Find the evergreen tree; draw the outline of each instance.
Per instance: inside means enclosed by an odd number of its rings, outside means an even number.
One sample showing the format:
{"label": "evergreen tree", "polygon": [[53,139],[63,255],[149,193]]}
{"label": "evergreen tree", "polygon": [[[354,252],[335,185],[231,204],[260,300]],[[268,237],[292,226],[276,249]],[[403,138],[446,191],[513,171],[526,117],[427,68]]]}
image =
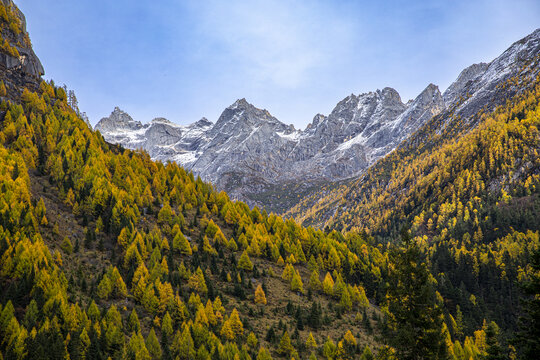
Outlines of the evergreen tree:
{"label": "evergreen tree", "polygon": [[323,355],[328,359],[333,359],[335,356],[337,349],[337,347],[333,340],[328,336],[326,341],[323,347]]}
{"label": "evergreen tree", "polygon": [[462,341],[463,339],[464,332],[463,325],[463,314],[459,305],[457,305],[456,308],[456,316],[455,320],[456,324],[456,329],[455,327],[454,332],[456,339]]}
{"label": "evergreen tree", "polygon": [[4,97],[7,96],[7,90],[5,85],[3,81],[1,81],[0,84],[0,97]]}
{"label": "evergreen tree", "polygon": [[251,349],[255,349],[255,348],[257,345],[258,341],[256,335],[252,332],[250,332],[247,338],[247,344],[250,348]]}
{"label": "evergreen tree", "polygon": [[154,328],[152,328],[145,342],[146,347],[152,359],[155,360],[161,359],[162,353],[161,347],[158,340],[154,330]]}
{"label": "evergreen tree", "polygon": [[523,286],[523,290],[526,296],[523,302],[524,315],[519,320],[519,330],[514,341],[523,359],[536,359],[540,353],[540,247],[532,254],[530,263],[531,269],[530,278]]}
{"label": "evergreen tree", "polygon": [[390,333],[390,343],[396,348],[399,359],[446,359],[447,349],[443,329],[443,316],[441,307],[437,300],[436,294],[430,279],[430,273],[417,244],[413,242],[407,230],[403,228],[402,233],[403,247],[393,252],[392,259],[395,267],[391,274],[391,284],[387,294],[388,302]]}
{"label": "evergreen tree", "polygon": [[229,320],[225,320],[221,328],[220,335],[226,340],[232,340],[236,337],[235,336],[234,332],[231,326],[231,324]]}
{"label": "evergreen tree", "polygon": [[64,252],[69,255],[70,254],[73,252],[73,247],[68,237],[66,235],[63,240],[61,246],[61,247]]}
{"label": "evergreen tree", "polygon": [[352,309],[352,302],[351,297],[348,290],[345,288],[341,296],[340,304],[342,308],[348,311]]}
{"label": "evergreen tree", "polygon": [[311,274],[310,277],[309,284],[308,282],[309,289],[311,289],[313,291],[320,291],[322,288],[322,284],[319,277],[319,273],[317,269],[314,269]]}
{"label": "evergreen tree", "polygon": [[269,351],[263,347],[260,347],[256,360],[272,360],[272,358]]}
{"label": "evergreen tree", "polygon": [[134,360],[150,360],[151,358],[146,347],[144,340],[141,334],[133,333],[130,340],[128,344],[127,353],[127,359]]}
{"label": "evergreen tree", "polygon": [[199,266],[194,274],[189,278],[188,284],[190,288],[202,294],[206,294],[208,290],[202,270]]}
{"label": "evergreen tree", "polygon": [[314,337],[313,336],[312,332],[309,332],[309,334],[305,344],[308,349],[313,350],[317,348],[317,344]]}
{"label": "evergreen tree", "polygon": [[183,255],[192,255],[192,249],[190,244],[186,237],[185,237],[180,230],[173,239],[173,249]]}
{"label": "evergreen tree", "polygon": [[294,274],[291,280],[290,287],[292,291],[296,291],[298,292],[303,293],[303,283],[299,273],[300,272],[294,271]]}
{"label": "evergreen tree", "polygon": [[172,347],[173,353],[181,359],[186,360],[194,359],[196,354],[194,342],[190,332],[190,326],[185,326],[181,334],[180,331],[177,331],[173,340]]}
{"label": "evergreen tree", "polygon": [[134,307],[128,318],[128,321],[127,330],[131,332],[138,333],[141,331],[140,322],[136,311]]}
{"label": "evergreen tree", "polygon": [[229,319],[230,325],[235,335],[235,336],[242,335],[244,331],[242,322],[241,321],[238,312],[235,307],[233,310]]}
{"label": "evergreen tree", "polygon": [[360,355],[360,360],[374,360],[374,357],[368,345],[366,345],[361,356]]}
{"label": "evergreen tree", "polygon": [[323,290],[325,294],[329,295],[333,295],[334,283],[334,282],[330,273],[328,271],[323,281]]}
{"label": "evergreen tree", "polygon": [[507,358],[503,353],[502,347],[499,342],[499,329],[498,325],[494,322],[490,322],[487,327],[485,331],[486,341],[486,351],[487,355],[483,358],[486,360],[502,360]]}
{"label": "evergreen tree", "polygon": [[313,302],[311,306],[308,318],[308,325],[313,328],[316,329],[321,325],[321,311],[320,307],[317,303]]}
{"label": "evergreen tree", "polygon": [[291,340],[289,336],[287,331],[285,331],[281,338],[280,343],[278,349],[278,353],[282,355],[289,356],[293,353],[294,349],[292,345]]}

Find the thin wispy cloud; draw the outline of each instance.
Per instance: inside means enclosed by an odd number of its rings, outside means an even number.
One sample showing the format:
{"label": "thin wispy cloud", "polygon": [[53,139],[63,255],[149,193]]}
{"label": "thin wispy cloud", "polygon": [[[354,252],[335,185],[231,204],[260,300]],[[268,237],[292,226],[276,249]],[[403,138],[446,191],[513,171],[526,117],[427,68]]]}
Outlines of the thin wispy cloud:
{"label": "thin wispy cloud", "polygon": [[[327,4],[292,1],[258,1],[248,2],[235,0],[233,1],[198,1],[191,4],[190,9],[198,21],[197,31],[209,41],[201,45],[201,56],[225,57],[235,64],[235,68],[245,72],[246,78],[261,85],[269,82],[280,87],[294,88],[306,83],[316,70],[330,65],[333,59],[346,56],[350,48],[354,26],[352,22],[335,11]],[[216,46],[220,49],[221,53],[214,52]]]}
{"label": "thin wispy cloud", "polygon": [[349,0],[137,0],[54,0],[15,0],[26,15],[33,44],[46,69],[46,76],[77,91],[81,108],[89,114],[92,123],[109,114],[115,106],[120,106],[138,120],[147,121],[159,115],[184,124],[206,117],[214,122],[226,106],[243,97],[257,106],[266,108],[283,122],[305,127],[316,113],[329,113],[338,101],[351,93],[357,94],[390,86],[398,90],[404,101],[416,97],[430,82],[439,85],[442,91],[455,79],[461,70],[472,63],[491,60],[517,40],[539,27],[540,3],[536,0],[389,0],[379,1]]}

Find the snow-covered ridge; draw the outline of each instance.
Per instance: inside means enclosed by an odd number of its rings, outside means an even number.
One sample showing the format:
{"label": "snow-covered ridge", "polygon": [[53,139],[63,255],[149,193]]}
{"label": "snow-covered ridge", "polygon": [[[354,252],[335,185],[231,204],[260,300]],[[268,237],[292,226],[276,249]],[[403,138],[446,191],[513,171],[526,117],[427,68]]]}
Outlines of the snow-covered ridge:
{"label": "snow-covered ridge", "polygon": [[279,121],[266,110],[258,109],[242,98],[226,108],[215,124],[205,119],[186,126],[176,124],[164,118],[157,118],[146,124],[133,120],[128,114],[116,107],[108,118],[104,118],[95,126],[108,141],[118,143],[127,148],[143,148],[156,160],[175,161],[222,188],[231,191],[230,185],[223,184],[224,174],[238,174],[245,179],[252,177],[261,178],[270,183],[297,181],[337,180],[352,176],[363,170],[379,157],[395,147],[410,131],[414,131],[421,123],[414,118],[413,124],[407,127],[395,127],[404,114],[410,114],[408,118],[415,117],[411,110],[420,107],[431,114],[442,110],[442,99],[437,87],[433,89],[439,95],[428,100],[419,98],[408,105],[403,104],[396,90],[389,88],[358,95],[351,95],[339,102],[329,116],[317,115],[304,132]]}

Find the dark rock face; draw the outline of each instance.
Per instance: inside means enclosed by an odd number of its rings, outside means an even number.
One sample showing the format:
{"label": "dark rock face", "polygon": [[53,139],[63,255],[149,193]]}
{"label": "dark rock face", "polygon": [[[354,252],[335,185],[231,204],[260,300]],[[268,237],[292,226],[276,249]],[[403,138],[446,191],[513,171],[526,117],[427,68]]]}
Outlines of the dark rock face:
{"label": "dark rock face", "polygon": [[[0,19],[1,27],[1,41],[6,40],[9,45],[10,49],[4,48],[0,48],[0,78],[5,84],[8,90],[8,97],[14,99],[19,95],[25,87],[35,91],[38,88],[41,81],[41,76],[44,75],[44,69],[39,59],[33,51],[26,29],[26,20],[23,14],[11,0],[1,0],[0,4],[7,12],[10,23],[4,19]],[[14,27],[18,31],[13,31]]]}

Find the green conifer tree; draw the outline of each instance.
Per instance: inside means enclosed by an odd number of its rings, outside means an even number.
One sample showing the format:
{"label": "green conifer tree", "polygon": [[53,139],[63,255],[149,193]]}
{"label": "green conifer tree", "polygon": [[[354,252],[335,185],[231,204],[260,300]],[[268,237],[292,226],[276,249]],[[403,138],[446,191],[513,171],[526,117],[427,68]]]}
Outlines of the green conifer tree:
{"label": "green conifer tree", "polygon": [[435,290],[430,279],[430,273],[419,248],[412,240],[407,230],[403,229],[401,233],[403,246],[392,254],[392,259],[395,265],[394,269],[391,274],[391,284],[387,294],[390,317],[389,321],[391,337],[389,343],[395,347],[399,359],[445,359],[447,354],[447,348],[443,331],[443,316],[441,306],[438,302]]}

